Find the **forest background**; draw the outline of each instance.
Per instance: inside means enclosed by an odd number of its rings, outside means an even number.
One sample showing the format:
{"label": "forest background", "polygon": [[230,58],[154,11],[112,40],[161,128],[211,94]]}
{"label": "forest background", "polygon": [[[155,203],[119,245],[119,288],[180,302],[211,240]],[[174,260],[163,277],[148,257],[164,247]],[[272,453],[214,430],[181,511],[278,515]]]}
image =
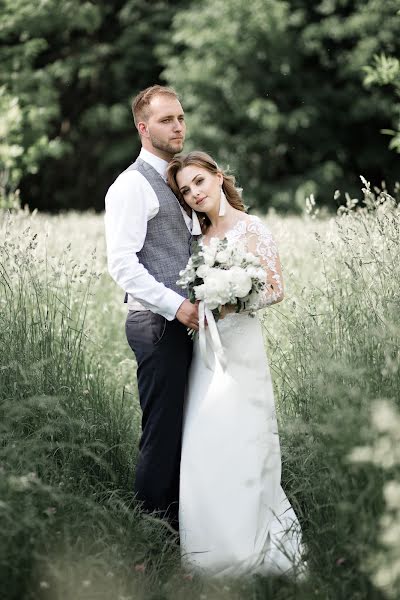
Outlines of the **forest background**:
{"label": "forest background", "polygon": [[[400,137],[400,0],[202,0],[119,0],[110,1],[0,0],[0,519],[0,599],[13,600],[398,600],[400,593],[400,196],[398,169]],[[172,84],[180,95],[187,115],[188,139],[184,149],[203,148],[237,175],[247,204],[265,218],[279,244],[285,280],[285,301],[260,314],[274,384],[282,455],[282,484],[301,522],[309,576],[303,581],[287,578],[256,578],[225,582],[193,577],[181,568],[179,550],[163,521],[141,514],[132,493],[141,416],[136,387],[136,362],[125,338],[123,293],[108,275],[103,221],[104,195],[114,179],[136,156],[140,147],[130,111],[130,99],[141,89],[156,82]]]}
{"label": "forest background", "polygon": [[106,190],[118,173],[134,160],[140,147],[130,112],[130,99],[141,89],[156,82],[172,84],[181,96],[188,120],[188,140],[185,149],[202,148],[234,171],[245,190],[247,204],[264,212],[271,207],[284,212],[300,212],[308,195],[315,194],[320,204],[336,210],[343,197],[333,193],[339,188],[352,194],[359,190],[360,173],[377,186],[383,181],[393,189],[400,146],[399,107],[400,4],[398,0],[252,0],[206,0],[200,3],[183,0],[120,0],[91,2],[44,0],[35,4],[25,0],[1,0],[0,5],[0,192],[3,206],[19,193],[22,204],[45,211],[103,209]]}

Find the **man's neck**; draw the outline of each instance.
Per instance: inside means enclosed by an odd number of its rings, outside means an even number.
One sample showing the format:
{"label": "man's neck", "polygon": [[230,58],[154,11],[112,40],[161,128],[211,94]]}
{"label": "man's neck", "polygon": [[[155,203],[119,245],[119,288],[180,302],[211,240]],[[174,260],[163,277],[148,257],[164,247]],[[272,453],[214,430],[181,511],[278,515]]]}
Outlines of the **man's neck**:
{"label": "man's neck", "polygon": [[154,156],[158,158],[167,162],[170,162],[174,156],[153,147],[147,147],[143,144],[142,143],[142,148]]}

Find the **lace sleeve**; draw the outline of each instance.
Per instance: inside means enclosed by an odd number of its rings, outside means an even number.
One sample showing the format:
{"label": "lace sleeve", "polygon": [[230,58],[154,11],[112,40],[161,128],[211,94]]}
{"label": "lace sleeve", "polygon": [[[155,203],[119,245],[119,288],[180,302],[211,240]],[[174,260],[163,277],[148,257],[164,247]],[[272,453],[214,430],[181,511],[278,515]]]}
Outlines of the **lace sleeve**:
{"label": "lace sleeve", "polygon": [[258,217],[251,217],[247,224],[246,231],[246,239],[248,251],[259,257],[266,274],[266,285],[263,291],[257,294],[253,301],[252,300],[249,307],[254,311],[281,301],[284,295],[283,288],[283,282],[280,261],[277,247],[271,233]]}

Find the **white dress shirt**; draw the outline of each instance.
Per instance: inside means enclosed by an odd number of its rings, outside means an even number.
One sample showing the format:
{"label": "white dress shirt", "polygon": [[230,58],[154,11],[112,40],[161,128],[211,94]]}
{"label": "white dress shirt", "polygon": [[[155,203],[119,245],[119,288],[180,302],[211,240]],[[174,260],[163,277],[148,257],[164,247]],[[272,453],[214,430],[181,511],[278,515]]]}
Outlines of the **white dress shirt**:
{"label": "white dress shirt", "polygon": [[[156,194],[147,179],[136,169],[121,173],[110,187],[106,195],[105,227],[108,267],[111,276],[122,289],[128,293],[128,309],[133,310],[150,310],[163,316],[168,320],[173,320],[185,297],[168,288],[162,283],[156,280],[138,260],[137,255],[144,245],[147,229],[147,222],[159,212],[159,202]],[[166,180],[165,174],[168,162],[142,148],[139,157],[149,164]],[[195,236],[202,232],[195,212],[193,221],[180,206],[187,227]]]}

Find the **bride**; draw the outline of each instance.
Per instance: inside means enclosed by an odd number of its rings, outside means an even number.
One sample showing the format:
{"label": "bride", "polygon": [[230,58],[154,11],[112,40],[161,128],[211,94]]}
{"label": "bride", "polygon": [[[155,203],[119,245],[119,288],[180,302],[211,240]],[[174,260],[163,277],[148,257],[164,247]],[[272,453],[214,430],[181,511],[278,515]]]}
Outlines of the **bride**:
{"label": "bride", "polygon": [[[196,338],[189,378],[184,420],[180,480],[180,501],[179,516],[182,562],[193,570],[214,575],[237,575],[259,573],[292,574],[300,570],[302,549],[300,527],[295,514],[281,486],[281,457],[271,378],[265,353],[261,323],[246,312],[234,313],[234,306],[224,306],[217,327],[224,354],[225,369],[213,350],[213,342],[207,329],[207,365]],[[283,286],[281,269],[277,248],[269,231],[257,217],[247,215],[233,177],[226,175],[208,154],[197,151],[172,159],[167,170],[168,183],[185,208],[200,222],[202,233],[201,243],[207,245],[213,237],[244,242],[248,251],[258,256],[265,271],[266,286],[258,296],[256,310],[283,300]]]}

